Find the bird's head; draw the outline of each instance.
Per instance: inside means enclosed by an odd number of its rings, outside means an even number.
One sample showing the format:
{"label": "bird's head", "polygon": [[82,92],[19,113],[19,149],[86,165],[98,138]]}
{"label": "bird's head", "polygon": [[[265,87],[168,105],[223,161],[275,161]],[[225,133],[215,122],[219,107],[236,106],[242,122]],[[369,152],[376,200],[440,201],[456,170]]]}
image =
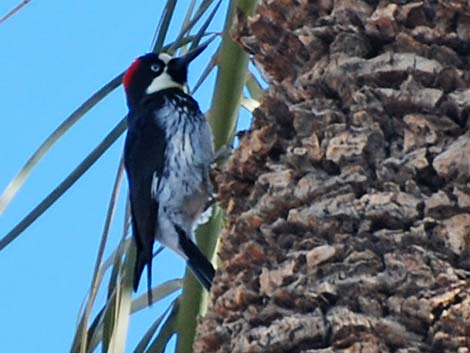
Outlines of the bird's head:
{"label": "bird's head", "polygon": [[172,57],[165,53],[157,54],[153,53],[149,53],[136,59],[126,71],[123,78],[123,83],[127,98],[129,108],[135,107],[144,98],[149,95],[168,88],[179,88],[186,93],[187,72],[189,64],[207,47],[208,42],[180,57]]}

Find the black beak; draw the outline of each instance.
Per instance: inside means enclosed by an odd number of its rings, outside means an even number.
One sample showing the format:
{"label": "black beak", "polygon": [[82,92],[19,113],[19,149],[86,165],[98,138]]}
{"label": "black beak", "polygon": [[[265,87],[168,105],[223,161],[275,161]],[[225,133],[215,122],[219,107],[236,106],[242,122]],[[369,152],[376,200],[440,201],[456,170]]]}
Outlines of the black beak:
{"label": "black beak", "polygon": [[183,69],[187,68],[190,63],[191,62],[205,50],[210,43],[210,41],[208,41],[197,48],[190,51],[184,55],[180,57],[175,58],[171,60],[174,64],[172,65],[175,65],[177,70],[179,69]]}

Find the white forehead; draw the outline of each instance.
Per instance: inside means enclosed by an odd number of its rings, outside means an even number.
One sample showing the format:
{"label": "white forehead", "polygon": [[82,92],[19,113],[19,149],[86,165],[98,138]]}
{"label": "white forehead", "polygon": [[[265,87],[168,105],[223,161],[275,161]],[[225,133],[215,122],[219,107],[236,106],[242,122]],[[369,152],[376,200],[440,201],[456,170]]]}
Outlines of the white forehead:
{"label": "white forehead", "polygon": [[172,58],[172,56],[170,56],[170,55],[166,53],[163,53],[159,54],[159,59],[163,61],[166,65]]}

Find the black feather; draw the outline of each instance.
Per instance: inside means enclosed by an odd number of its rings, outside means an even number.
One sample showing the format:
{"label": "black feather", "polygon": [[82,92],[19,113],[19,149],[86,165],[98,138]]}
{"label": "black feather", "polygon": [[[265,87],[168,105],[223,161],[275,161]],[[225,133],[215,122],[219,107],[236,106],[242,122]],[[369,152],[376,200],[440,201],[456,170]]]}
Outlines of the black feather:
{"label": "black feather", "polygon": [[149,300],[151,303],[151,273],[153,246],[155,239],[155,231],[157,227],[157,220],[158,204],[151,194],[151,190],[154,174],[159,178],[162,174],[164,163],[165,141],[164,131],[155,123],[153,118],[154,110],[163,104],[163,97],[156,96],[146,104],[142,104],[135,110],[130,111],[128,117],[128,129],[124,151],[124,161],[129,183],[133,236],[136,246],[137,252],[133,286],[136,291],[143,271],[147,265],[148,275]]}
{"label": "black feather", "polygon": [[[154,175],[160,180],[165,179],[169,171],[164,169],[165,165],[166,136],[162,127],[158,125],[155,115],[167,101],[169,96],[179,97],[183,95],[189,110],[197,112],[193,114],[189,114],[188,117],[202,117],[196,102],[177,88],[170,88],[145,97],[138,105],[131,107],[128,117],[128,131],[125,144],[124,155],[124,160],[129,183],[130,200],[133,232],[133,236],[137,250],[133,287],[137,290],[143,271],[147,266],[149,303],[151,303],[151,276],[153,245],[157,237],[159,204],[151,192]],[[212,265],[191,239],[180,226],[173,224],[179,236],[179,244],[187,259],[187,264],[204,287],[209,290],[211,286],[215,272]]]}
{"label": "black feather", "polygon": [[187,235],[184,230],[180,227],[178,225],[174,224],[176,230],[179,236],[179,243],[183,251],[188,258],[187,263],[190,268],[196,277],[203,286],[209,291],[211,287],[215,273],[215,269],[206,257]]}

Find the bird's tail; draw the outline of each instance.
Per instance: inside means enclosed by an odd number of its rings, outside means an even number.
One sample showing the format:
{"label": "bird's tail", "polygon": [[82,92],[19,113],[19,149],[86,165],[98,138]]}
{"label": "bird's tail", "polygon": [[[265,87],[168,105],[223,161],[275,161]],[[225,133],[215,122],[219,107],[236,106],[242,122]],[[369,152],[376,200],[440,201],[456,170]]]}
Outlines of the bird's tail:
{"label": "bird's tail", "polygon": [[148,294],[147,292],[148,300],[148,304],[151,305],[153,301],[152,294],[152,286],[151,282],[152,274],[152,254],[150,251],[150,256],[143,251],[137,247],[137,252],[136,263],[134,268],[133,287],[134,291],[137,291],[141,276],[146,266],[147,266],[147,276]]}
{"label": "bird's tail", "polygon": [[182,249],[187,258],[187,263],[189,267],[192,271],[195,276],[204,287],[209,291],[210,290],[215,273],[215,269],[210,262],[206,257],[194,243],[186,234],[183,229],[176,225],[176,229],[179,236],[179,242]]}
{"label": "bird's tail", "polygon": [[192,271],[195,276],[204,287],[209,291],[210,291],[213,280],[215,274],[215,270],[213,266],[197,247],[191,241],[192,245],[198,252],[197,256],[194,256],[187,261],[188,266]]}

